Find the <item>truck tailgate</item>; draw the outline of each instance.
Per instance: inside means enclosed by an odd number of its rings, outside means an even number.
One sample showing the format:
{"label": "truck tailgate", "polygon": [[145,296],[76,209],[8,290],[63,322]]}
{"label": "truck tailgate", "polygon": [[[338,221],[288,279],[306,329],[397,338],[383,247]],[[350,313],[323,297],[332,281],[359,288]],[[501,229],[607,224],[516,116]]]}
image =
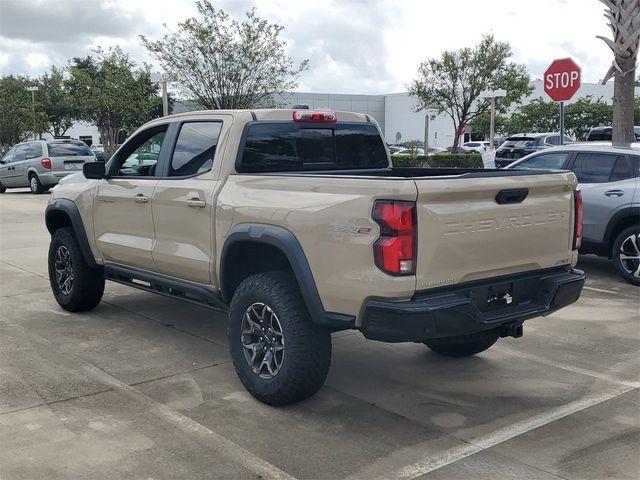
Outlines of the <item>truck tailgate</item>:
{"label": "truck tailgate", "polygon": [[[417,196],[418,249],[416,275],[417,290],[421,290],[514,273],[553,267],[572,263],[573,257],[573,192],[576,182],[574,175],[569,173],[541,174],[505,176],[485,176],[454,178],[416,178]],[[526,198],[519,200],[526,192]]]}

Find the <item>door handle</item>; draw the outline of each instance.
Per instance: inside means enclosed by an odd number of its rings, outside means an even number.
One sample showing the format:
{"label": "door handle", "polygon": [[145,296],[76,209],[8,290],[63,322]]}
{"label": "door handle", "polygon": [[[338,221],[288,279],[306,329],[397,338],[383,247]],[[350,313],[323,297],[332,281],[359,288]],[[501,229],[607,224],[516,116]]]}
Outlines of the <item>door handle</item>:
{"label": "door handle", "polygon": [[149,197],[142,194],[137,194],[134,198],[135,202],[140,203],[148,203],[149,201]]}
{"label": "door handle", "polygon": [[625,194],[623,190],[610,190],[605,192],[605,195],[611,197],[611,196],[615,196],[619,197]]}
{"label": "door handle", "polygon": [[204,208],[206,205],[206,201],[195,198],[193,198],[186,201],[186,202],[189,207],[196,208]]}

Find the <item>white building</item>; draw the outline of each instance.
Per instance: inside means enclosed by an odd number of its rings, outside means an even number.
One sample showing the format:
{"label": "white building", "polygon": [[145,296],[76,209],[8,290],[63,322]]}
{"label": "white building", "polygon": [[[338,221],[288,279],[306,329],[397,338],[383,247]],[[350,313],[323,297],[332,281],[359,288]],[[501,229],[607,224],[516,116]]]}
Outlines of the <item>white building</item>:
{"label": "white building", "polygon": [[[297,104],[306,104],[311,108],[350,111],[369,114],[379,122],[387,142],[391,144],[396,143],[399,137],[401,142],[412,140],[424,140],[425,112],[415,112],[416,100],[406,92],[376,95],[363,95],[291,92],[283,95],[277,102],[288,107]],[[429,121],[429,142],[431,146],[445,147],[452,146],[454,127],[451,119],[445,115],[437,115]],[[612,104],[613,88],[613,81],[605,85],[589,83],[583,83],[573,98],[568,104],[580,98],[591,95],[596,99],[600,98],[608,104]],[[93,143],[100,143],[97,129],[90,125],[78,123],[66,133],[73,138],[91,137]],[[544,92],[542,79],[530,83],[534,90],[531,95],[522,100],[524,105],[536,99],[540,98],[550,100]],[[176,102],[173,113],[178,113],[190,110],[184,103]],[[636,96],[640,96],[640,88],[636,88]]]}

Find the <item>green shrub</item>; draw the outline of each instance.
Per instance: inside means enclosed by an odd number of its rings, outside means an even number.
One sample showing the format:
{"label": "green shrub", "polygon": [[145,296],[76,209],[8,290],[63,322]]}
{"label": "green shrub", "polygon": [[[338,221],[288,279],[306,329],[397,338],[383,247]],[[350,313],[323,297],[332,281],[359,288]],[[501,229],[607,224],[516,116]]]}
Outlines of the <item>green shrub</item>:
{"label": "green shrub", "polygon": [[478,154],[438,154],[429,156],[428,161],[425,156],[411,155],[391,155],[392,162],[395,167],[422,167],[445,168],[483,168],[482,156]]}

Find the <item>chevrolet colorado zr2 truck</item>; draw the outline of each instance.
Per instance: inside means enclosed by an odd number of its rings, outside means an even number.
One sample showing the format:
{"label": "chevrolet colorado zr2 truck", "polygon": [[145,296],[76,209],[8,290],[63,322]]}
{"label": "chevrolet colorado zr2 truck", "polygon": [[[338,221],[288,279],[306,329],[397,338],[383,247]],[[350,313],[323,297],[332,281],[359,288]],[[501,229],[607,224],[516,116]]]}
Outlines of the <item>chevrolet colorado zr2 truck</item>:
{"label": "chevrolet colorado zr2 truck", "polygon": [[520,337],[524,320],[549,314],[578,300],[585,275],[574,268],[582,233],[581,197],[572,172],[452,169],[394,168],[377,123],[369,116],[355,113],[281,109],[277,110],[191,112],[157,119],[137,130],[107,162],[86,163],[82,172],[64,178],[53,191],[46,212],[46,225],[51,235],[48,264],[51,287],[59,306],[72,312],[93,309],[100,302],[106,280],[228,312],[229,353],[241,382],[252,395],[266,404],[283,405],[310,397],[322,386],[330,367],[331,332],[354,328],[370,339],[387,342],[421,342],[438,354],[455,357],[471,355],[487,350],[502,336]]}

